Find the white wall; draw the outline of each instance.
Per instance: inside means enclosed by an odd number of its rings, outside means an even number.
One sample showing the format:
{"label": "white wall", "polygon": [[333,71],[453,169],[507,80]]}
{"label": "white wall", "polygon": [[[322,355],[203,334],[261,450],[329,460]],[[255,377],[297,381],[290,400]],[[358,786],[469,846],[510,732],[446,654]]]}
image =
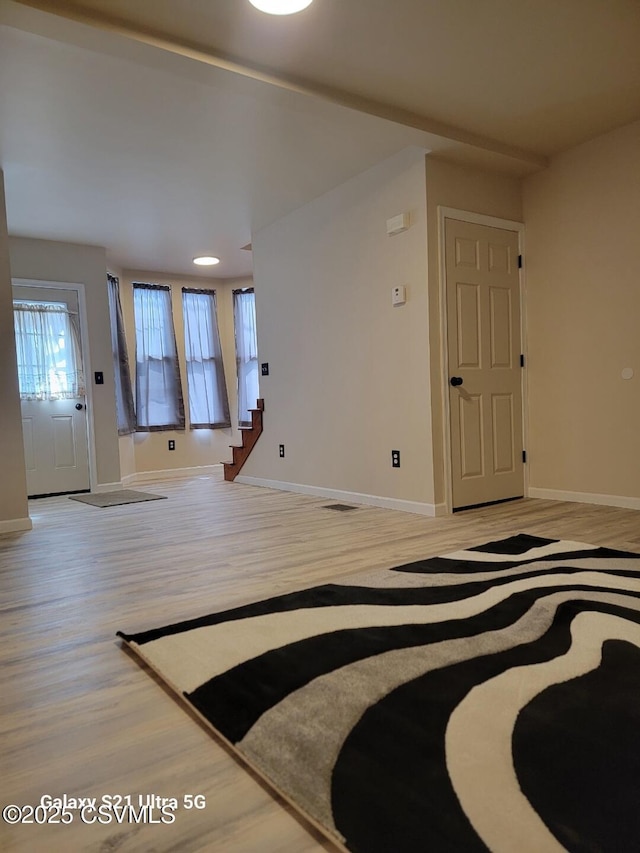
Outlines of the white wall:
{"label": "white wall", "polygon": [[103,385],[92,384],[92,409],[95,434],[96,468],[97,481],[91,485],[106,487],[120,482],[120,464],[116,418],[113,366],[106,281],[106,258],[104,248],[11,236],[9,243],[12,276],[16,278],[81,284],[85,286],[91,373],[102,370],[104,377]]}
{"label": "white wall", "polygon": [[[640,121],[593,140],[555,158],[548,169],[525,180],[526,262],[529,331],[530,481],[533,495],[613,503],[640,508],[640,456],[638,445],[640,418],[640,248]],[[624,368],[634,369],[631,381],[620,377]]]}
{"label": "white wall", "polygon": [[[428,324],[425,170],[425,151],[408,148],[252,236],[260,362],[270,362],[270,376],[261,378],[261,395],[265,400],[265,431],[240,476],[254,479],[375,496],[391,502],[414,502],[416,510],[429,511],[434,501],[431,431]],[[391,238],[386,235],[386,219],[410,210],[413,223],[409,230]],[[409,301],[402,307],[391,307],[391,290],[394,285],[406,285]],[[401,450],[401,469],[391,468],[391,449]],[[285,459],[278,458],[278,444],[285,444]]]}
{"label": "white wall", "polygon": [[9,245],[6,217],[3,173],[0,169],[0,400],[0,431],[3,451],[1,467],[0,510],[0,533],[29,529],[31,525],[28,510],[21,413],[19,397],[14,330]]}

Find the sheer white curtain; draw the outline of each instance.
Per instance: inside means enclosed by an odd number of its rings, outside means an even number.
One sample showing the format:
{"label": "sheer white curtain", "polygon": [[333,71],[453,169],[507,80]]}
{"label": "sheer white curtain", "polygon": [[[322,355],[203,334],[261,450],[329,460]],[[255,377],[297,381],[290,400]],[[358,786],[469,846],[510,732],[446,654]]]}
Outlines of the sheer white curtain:
{"label": "sheer white curtain", "polygon": [[250,409],[255,408],[259,394],[258,361],[256,324],[255,297],[254,290],[234,290],[234,311],[236,352],[238,387],[238,408],[239,424],[243,426],[251,425],[251,418]]}
{"label": "sheer white curtain", "polygon": [[222,428],[230,426],[230,416],[217,318],[216,296],[214,291],[198,290],[183,288],[182,293],[190,425],[191,429],[204,428]]}
{"label": "sheer white curtain", "polygon": [[127,347],[119,291],[119,280],[108,273],[107,278],[108,295],[111,321],[111,332],[116,398],[117,425],[119,435],[131,434],[136,428],[136,423]]}
{"label": "sheer white curtain", "polygon": [[66,305],[62,303],[40,303],[24,301],[14,301],[14,318],[20,397],[24,400],[44,400],[71,399],[85,395],[85,386],[77,331]]}
{"label": "sheer white curtain", "polygon": [[170,288],[165,286],[133,283],[136,336],[136,415],[138,431],[184,429],[184,409],[173,322]]}

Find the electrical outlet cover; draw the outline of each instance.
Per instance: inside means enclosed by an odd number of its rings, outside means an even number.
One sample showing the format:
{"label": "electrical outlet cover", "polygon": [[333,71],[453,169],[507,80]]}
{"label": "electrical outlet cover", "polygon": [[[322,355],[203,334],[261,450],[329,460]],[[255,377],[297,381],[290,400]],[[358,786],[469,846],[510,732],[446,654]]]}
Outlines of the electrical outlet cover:
{"label": "electrical outlet cover", "polygon": [[402,305],[406,303],[406,287],[402,285],[403,286],[397,286],[392,288],[392,305]]}

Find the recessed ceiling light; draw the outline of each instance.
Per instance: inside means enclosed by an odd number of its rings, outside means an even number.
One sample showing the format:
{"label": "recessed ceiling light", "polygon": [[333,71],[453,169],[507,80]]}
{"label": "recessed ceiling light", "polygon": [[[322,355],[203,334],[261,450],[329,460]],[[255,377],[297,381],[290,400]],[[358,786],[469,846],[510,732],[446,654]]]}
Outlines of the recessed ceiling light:
{"label": "recessed ceiling light", "polygon": [[215,265],[220,263],[220,259],[216,257],[212,256],[201,256],[193,258],[193,263],[197,265],[207,266],[211,265]]}
{"label": "recessed ceiling light", "polygon": [[276,15],[289,15],[301,11],[306,8],[311,4],[312,0],[250,0],[251,4],[256,8],[266,13]]}

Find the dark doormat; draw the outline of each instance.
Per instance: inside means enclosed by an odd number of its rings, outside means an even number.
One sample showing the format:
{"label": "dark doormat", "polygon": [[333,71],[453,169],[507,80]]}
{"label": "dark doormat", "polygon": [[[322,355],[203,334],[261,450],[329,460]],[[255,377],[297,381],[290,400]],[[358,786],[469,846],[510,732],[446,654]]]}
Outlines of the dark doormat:
{"label": "dark doormat", "polygon": [[69,499],[89,504],[101,508],[133,503],[166,499],[166,496],[159,495],[131,490],[120,490],[101,493],[97,493],[70,495]]}

